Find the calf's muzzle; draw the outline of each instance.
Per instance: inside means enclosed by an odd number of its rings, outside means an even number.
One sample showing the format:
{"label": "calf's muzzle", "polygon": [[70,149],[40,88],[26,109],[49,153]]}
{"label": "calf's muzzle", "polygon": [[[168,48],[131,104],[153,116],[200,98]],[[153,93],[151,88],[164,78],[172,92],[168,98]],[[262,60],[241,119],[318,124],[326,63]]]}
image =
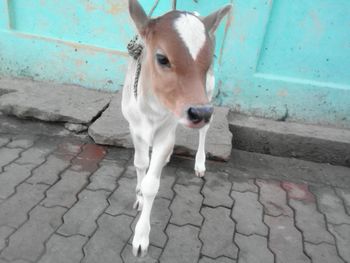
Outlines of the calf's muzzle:
{"label": "calf's muzzle", "polygon": [[206,106],[191,106],[187,111],[188,118],[193,124],[197,124],[201,122],[207,123],[209,122],[214,110],[213,106],[209,105],[204,105]]}

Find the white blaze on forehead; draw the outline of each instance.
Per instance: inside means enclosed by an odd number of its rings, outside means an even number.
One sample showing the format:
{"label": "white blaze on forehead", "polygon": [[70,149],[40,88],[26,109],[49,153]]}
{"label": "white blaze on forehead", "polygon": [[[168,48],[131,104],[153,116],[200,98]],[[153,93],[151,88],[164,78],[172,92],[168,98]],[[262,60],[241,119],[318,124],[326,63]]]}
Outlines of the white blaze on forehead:
{"label": "white blaze on forehead", "polygon": [[179,18],[174,21],[174,25],[176,30],[187,47],[193,59],[196,60],[199,52],[204,45],[206,40],[205,28],[203,23],[194,15],[186,13],[187,14],[181,14]]}

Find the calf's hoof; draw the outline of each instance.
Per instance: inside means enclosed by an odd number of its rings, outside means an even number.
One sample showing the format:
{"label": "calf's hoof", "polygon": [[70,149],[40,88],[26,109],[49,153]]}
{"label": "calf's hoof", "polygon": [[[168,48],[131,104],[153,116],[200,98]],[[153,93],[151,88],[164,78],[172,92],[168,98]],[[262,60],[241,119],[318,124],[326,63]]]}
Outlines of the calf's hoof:
{"label": "calf's hoof", "polygon": [[195,175],[198,177],[203,177],[205,174],[205,170],[206,172],[205,166],[199,165],[195,165]]}
{"label": "calf's hoof", "polygon": [[147,255],[149,243],[148,239],[144,238],[134,238],[133,243],[133,255],[136,257],[143,257]]}

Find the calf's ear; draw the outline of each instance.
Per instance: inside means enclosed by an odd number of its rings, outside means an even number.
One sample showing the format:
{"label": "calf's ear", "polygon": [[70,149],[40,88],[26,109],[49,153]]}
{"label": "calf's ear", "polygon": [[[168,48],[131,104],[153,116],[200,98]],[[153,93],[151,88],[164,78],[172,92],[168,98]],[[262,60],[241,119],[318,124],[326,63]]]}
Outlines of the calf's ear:
{"label": "calf's ear", "polygon": [[232,8],[232,4],[229,4],[207,16],[202,18],[202,20],[209,34],[212,35],[214,34],[222,19],[230,12]]}
{"label": "calf's ear", "polygon": [[149,21],[149,19],[144,10],[140,4],[137,0],[129,0],[129,12],[132,19],[140,35],[143,36],[145,31],[145,29]]}

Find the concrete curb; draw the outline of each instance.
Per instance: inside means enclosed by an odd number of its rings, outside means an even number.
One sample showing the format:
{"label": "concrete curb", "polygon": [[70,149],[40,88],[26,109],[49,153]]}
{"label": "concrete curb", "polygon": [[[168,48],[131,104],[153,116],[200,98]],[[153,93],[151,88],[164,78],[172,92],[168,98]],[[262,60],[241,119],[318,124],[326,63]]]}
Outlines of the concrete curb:
{"label": "concrete curb", "polygon": [[288,122],[282,122],[252,117],[231,112],[229,116],[229,122],[230,130],[233,135],[233,148],[247,151],[275,155],[273,156],[292,157],[317,162],[329,163],[335,165],[350,166],[350,130]]}
{"label": "concrete curb", "polygon": [[46,82],[40,82],[24,79],[0,78],[0,110],[6,114],[10,115],[14,115],[20,118],[33,118],[45,121],[56,122],[63,122],[88,125],[96,119],[109,105],[112,95],[111,93],[95,91],[73,85],[65,85]]}
{"label": "concrete curb", "polygon": [[[8,115],[14,115],[20,118],[29,118],[52,122],[61,122],[67,130],[78,133],[88,130],[88,133],[96,143],[106,145],[119,146],[129,148],[133,146],[131,142],[129,131],[129,125],[122,115],[121,110],[121,93],[109,93],[86,89],[82,87],[71,85],[63,85],[47,82],[40,82],[24,79],[0,78],[0,111]],[[207,155],[212,159],[227,161],[230,157],[232,148],[232,135],[230,132],[227,117],[229,112],[229,108],[216,107],[214,119],[208,132],[206,147]],[[198,130],[182,129],[179,127],[177,131],[177,135],[175,147],[175,153],[182,155],[195,155],[198,143]]]}
{"label": "concrete curb", "polygon": [[[0,110],[9,115],[15,115],[20,118],[29,118],[66,123],[67,129],[79,132],[89,127],[89,135],[94,139],[96,143],[131,147],[128,131],[128,125],[121,115],[120,111],[120,98],[113,102],[113,94],[84,89],[80,87],[40,82],[22,79],[0,78]],[[300,159],[337,165],[350,166],[350,130],[287,122],[281,122],[246,116],[231,112],[226,108],[217,108],[218,113],[214,119],[212,127],[209,131],[207,148],[210,156],[215,159],[225,160],[229,158],[232,147],[237,149],[285,157],[292,157]],[[191,134],[184,129],[178,137],[176,153],[187,155],[193,155],[196,149],[197,139],[198,134]],[[231,147],[231,132],[233,136]],[[120,113],[117,117],[115,112]]]}

